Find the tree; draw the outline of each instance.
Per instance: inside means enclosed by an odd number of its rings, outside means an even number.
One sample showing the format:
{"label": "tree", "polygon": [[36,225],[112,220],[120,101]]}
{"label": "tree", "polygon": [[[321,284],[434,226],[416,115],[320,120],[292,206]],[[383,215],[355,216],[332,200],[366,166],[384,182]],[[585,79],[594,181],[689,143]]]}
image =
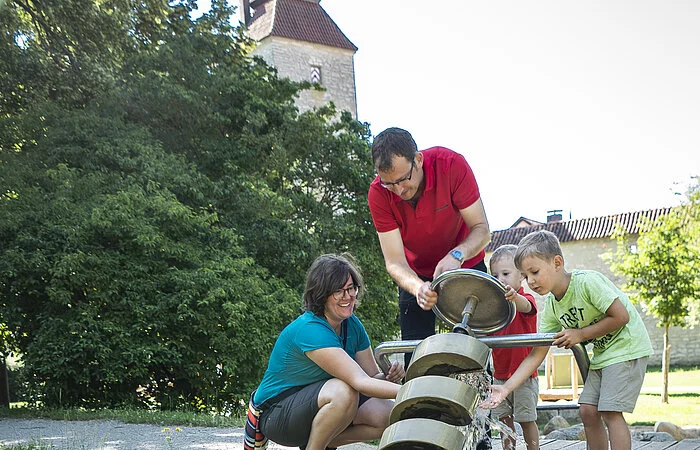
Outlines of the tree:
{"label": "tree", "polygon": [[700,204],[697,187],[690,189],[687,203],[652,222],[647,220],[641,225],[635,251],[630,247],[629,238],[620,229],[616,232],[617,250],[610,267],[614,272],[627,278],[625,288],[631,291],[630,298],[658,320],[658,325],[664,328],[664,345],[662,359],[663,387],[661,401],[668,404],[668,373],[670,362],[671,345],[668,332],[670,326],[693,327],[699,303],[697,293],[700,287],[700,237],[698,225],[698,208]]}
{"label": "tree", "polygon": [[47,405],[105,406],[145,402],[148,406],[175,407],[184,404],[220,410],[241,406],[260,379],[276,335],[299,313],[304,272],[319,253],[351,251],[363,267],[370,294],[359,311],[374,342],[395,335],[395,288],[385,271],[367,207],[366,194],[372,175],[368,127],[329,107],[299,115],[293,97],[304,85],[282,79],[261,60],[247,56],[250,42],[229,24],[232,11],[223,0],[213,0],[211,11],[195,21],[190,18],[191,2],[112,0],[12,1],[0,8],[0,69],[4,74],[0,96],[0,321],[7,328],[3,338],[22,354],[32,399]]}
{"label": "tree", "polygon": [[[4,243],[0,274],[4,281],[2,318],[18,341],[27,367],[32,371],[39,400],[48,405],[106,406],[133,403],[139,386],[153,388],[149,396],[162,405],[165,401],[226,407],[226,398],[243,398],[261,369],[251,361],[270,350],[270,339],[260,339],[260,328],[276,328],[293,318],[296,294],[248,257],[231,230],[221,226],[215,212],[186,206],[179,199],[197,195],[196,190],[206,187],[206,181],[181,158],[164,153],[150,137],[137,128],[125,126],[111,118],[97,117],[90,111],[50,111],[45,107],[41,118],[47,133],[33,148],[8,156],[1,179],[18,193],[4,198],[0,234]],[[37,154],[45,155],[40,164],[32,164]]]}

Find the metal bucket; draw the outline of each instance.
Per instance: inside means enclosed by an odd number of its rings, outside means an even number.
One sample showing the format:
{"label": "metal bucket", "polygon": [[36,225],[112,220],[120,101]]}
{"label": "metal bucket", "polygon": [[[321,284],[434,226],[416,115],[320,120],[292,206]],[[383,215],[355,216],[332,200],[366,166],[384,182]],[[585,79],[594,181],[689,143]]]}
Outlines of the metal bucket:
{"label": "metal bucket", "polygon": [[480,394],[476,389],[461,381],[451,378],[439,376],[422,376],[409,381],[401,387],[390,415],[390,424],[410,418],[424,418],[436,420],[456,426],[462,426],[469,425],[472,420],[472,414],[480,398]]}
{"label": "metal bucket", "polygon": [[465,435],[455,427],[435,420],[415,418],[399,421],[389,426],[384,432],[378,446],[378,450],[448,450],[463,449],[466,441]]}
{"label": "metal bucket", "polygon": [[458,373],[481,370],[485,367],[489,356],[490,348],[475,338],[468,335],[457,333],[446,333],[430,336],[417,345],[406,373],[406,379],[410,380],[425,375],[432,375],[447,376]]}

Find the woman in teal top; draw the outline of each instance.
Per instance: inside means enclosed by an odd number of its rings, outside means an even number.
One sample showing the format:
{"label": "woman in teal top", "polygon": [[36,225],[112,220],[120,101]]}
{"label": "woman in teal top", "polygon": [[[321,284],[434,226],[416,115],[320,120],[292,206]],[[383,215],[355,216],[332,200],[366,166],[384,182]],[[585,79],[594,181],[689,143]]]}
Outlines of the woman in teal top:
{"label": "woman in teal top", "polygon": [[307,273],[303,305],[304,313],[285,328],[276,341],[261,383],[253,395],[252,402],[260,412],[257,430],[276,443],[287,446],[297,446],[311,450],[379,439],[387,426],[394,399],[400,387],[397,383],[404,377],[404,368],[395,362],[386,375],[379,371],[373,356],[368,336],[362,324],[354,314],[354,310],[363,291],[361,274],[358,268],[345,257],[337,255],[323,255],[315,260]]}

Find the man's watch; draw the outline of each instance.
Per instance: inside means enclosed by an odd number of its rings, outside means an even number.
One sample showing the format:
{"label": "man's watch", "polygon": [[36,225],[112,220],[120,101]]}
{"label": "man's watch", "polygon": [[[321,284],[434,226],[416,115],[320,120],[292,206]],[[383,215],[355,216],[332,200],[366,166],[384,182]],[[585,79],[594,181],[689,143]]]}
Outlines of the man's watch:
{"label": "man's watch", "polygon": [[454,249],[449,252],[450,255],[459,261],[460,265],[463,264],[464,260],[464,256],[462,252],[460,250]]}

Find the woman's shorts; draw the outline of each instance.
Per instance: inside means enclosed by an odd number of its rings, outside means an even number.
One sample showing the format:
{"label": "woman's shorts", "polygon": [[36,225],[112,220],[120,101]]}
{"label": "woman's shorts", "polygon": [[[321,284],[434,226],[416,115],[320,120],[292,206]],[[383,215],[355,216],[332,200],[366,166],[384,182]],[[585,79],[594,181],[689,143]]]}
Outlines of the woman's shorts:
{"label": "woman's shorts", "polygon": [[[299,391],[268,407],[263,411],[260,417],[260,430],[267,438],[278,444],[293,447],[303,447],[307,444],[313,421],[319,410],[318,399],[321,388],[329,380],[323,380],[304,387]],[[360,393],[359,407],[370,398]]]}

